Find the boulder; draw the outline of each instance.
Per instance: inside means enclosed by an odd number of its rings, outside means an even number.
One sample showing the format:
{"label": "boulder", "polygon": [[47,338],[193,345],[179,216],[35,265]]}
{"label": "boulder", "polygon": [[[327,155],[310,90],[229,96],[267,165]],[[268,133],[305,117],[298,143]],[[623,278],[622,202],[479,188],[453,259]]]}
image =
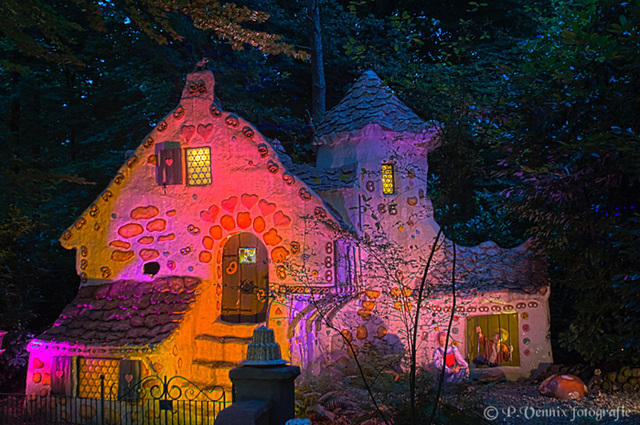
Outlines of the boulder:
{"label": "boulder", "polygon": [[489,383],[498,381],[504,379],[505,375],[503,371],[498,368],[482,368],[472,379],[480,383]]}
{"label": "boulder", "polygon": [[549,377],[542,382],[539,388],[539,392],[543,395],[565,400],[574,400],[582,398],[587,394],[588,390],[586,386],[582,380],[576,376],[568,374],[556,374]]}

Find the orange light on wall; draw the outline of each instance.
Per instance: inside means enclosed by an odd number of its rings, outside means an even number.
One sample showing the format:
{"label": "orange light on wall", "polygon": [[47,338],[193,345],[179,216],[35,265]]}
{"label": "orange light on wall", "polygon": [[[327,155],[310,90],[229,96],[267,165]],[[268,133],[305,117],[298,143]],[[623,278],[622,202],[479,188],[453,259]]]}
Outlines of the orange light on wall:
{"label": "orange light on wall", "polygon": [[382,176],[383,194],[394,194],[394,169],[393,164],[382,164]]}
{"label": "orange light on wall", "polygon": [[197,186],[208,185],[212,183],[211,170],[211,162],[210,147],[202,147],[200,148],[192,148],[186,149],[186,157],[188,180],[188,184],[191,186]]}

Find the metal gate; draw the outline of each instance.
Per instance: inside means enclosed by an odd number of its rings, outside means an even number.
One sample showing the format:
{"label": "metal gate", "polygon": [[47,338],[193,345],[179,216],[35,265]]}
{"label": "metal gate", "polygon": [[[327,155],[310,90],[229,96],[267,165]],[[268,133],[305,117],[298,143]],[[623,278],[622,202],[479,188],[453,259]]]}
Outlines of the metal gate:
{"label": "metal gate", "polygon": [[100,375],[100,398],[85,398],[68,396],[0,394],[0,423],[4,425],[50,425],[54,424],[87,425],[213,425],[217,414],[228,404],[224,390],[221,386],[202,389],[183,377],[175,376],[171,378],[155,376],[145,378],[138,382],[127,382],[125,386],[105,387],[104,375]]}

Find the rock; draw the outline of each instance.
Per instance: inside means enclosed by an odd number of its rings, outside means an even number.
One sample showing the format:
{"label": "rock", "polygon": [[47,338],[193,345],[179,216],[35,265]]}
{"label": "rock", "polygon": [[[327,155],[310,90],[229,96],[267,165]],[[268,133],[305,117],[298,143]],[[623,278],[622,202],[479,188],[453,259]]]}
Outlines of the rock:
{"label": "rock", "polygon": [[488,368],[480,371],[478,375],[473,379],[480,383],[488,383],[498,381],[504,379],[505,375],[503,371],[497,368]]}
{"label": "rock", "polygon": [[538,391],[543,395],[565,400],[571,399],[576,400],[582,398],[587,394],[588,390],[586,386],[582,380],[576,376],[567,374],[556,374],[545,379],[541,384]]}

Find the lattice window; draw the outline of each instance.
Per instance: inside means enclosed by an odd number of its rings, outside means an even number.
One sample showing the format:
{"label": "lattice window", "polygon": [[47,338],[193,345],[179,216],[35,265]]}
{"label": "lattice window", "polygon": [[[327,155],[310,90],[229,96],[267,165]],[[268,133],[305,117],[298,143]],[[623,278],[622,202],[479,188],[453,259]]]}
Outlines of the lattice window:
{"label": "lattice window", "polygon": [[382,176],[383,194],[392,194],[395,192],[394,187],[394,168],[393,164],[386,163],[388,164],[382,164]]}
{"label": "lattice window", "polygon": [[186,157],[188,180],[188,184],[191,186],[197,186],[208,185],[212,183],[211,170],[211,164],[210,147],[203,147],[201,148],[194,148],[186,149]]}
{"label": "lattice window", "polygon": [[101,381],[100,376],[104,374],[105,380],[105,398],[109,400],[116,400],[118,392],[117,388],[119,380],[119,360],[111,359],[79,358],[78,396],[85,398],[101,399]]}

